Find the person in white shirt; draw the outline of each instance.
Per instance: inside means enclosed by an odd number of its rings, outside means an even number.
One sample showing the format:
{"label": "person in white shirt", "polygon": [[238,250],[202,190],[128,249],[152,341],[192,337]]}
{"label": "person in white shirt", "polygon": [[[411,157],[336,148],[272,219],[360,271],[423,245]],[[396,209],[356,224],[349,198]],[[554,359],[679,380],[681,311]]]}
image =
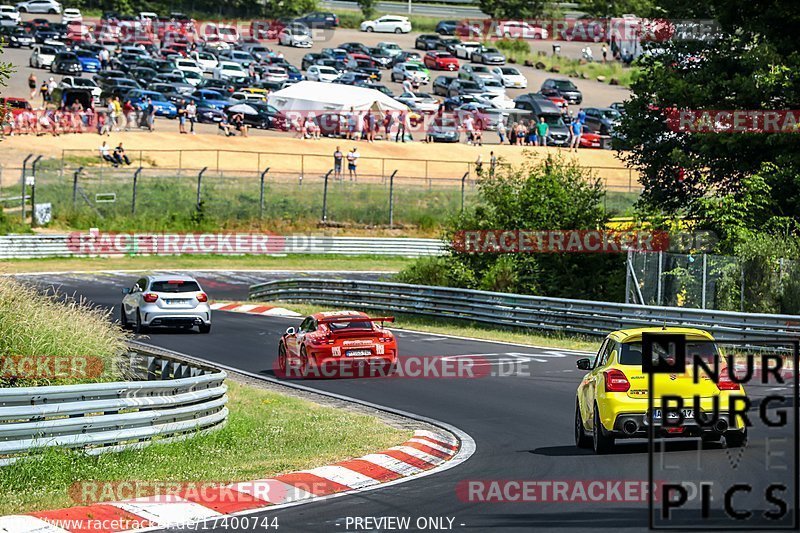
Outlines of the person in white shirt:
{"label": "person in white shirt", "polygon": [[357,180],[357,161],[360,156],[355,147],[347,154],[348,166],[349,174],[351,181]]}
{"label": "person in white shirt", "polygon": [[111,155],[110,150],[105,141],[104,140],[99,149],[100,154],[102,159],[110,163],[115,167],[119,167],[117,163]]}
{"label": "person in white shirt", "polygon": [[197,109],[196,104],[190,100],[186,107],[186,116],[190,123],[190,133],[194,135],[195,134],[194,129],[195,121],[196,123]]}

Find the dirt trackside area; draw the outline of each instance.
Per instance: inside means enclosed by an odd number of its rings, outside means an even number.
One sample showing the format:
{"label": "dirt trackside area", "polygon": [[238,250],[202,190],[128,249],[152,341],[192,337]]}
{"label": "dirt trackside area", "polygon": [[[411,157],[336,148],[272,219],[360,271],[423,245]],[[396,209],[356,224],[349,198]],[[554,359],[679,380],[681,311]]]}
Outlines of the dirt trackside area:
{"label": "dirt trackside area", "polygon": [[[395,169],[399,170],[398,176],[406,177],[459,179],[468,170],[474,178],[474,162],[480,153],[487,167],[491,150],[506,163],[517,164],[523,162],[525,150],[537,155],[562,153],[566,158],[574,158],[583,166],[595,168],[597,175],[605,180],[610,188],[618,190],[628,187],[630,182],[637,189],[637,174],[630,172],[612,151],[584,149],[574,154],[555,147],[523,147],[504,145],[485,145],[481,147],[459,144],[396,143],[379,141],[373,144],[335,139],[303,140],[280,136],[223,137],[211,134],[191,136],[156,131],[152,133],[142,132],[120,132],[104,138],[93,134],[31,137],[27,136],[6,137],[0,144],[0,163],[7,171],[2,173],[3,187],[19,181],[18,169],[28,153],[61,160],[63,150],[72,155],[71,164],[91,165],[99,161],[98,148],[104,139],[112,148],[122,141],[134,165],[153,166],[164,168],[200,169],[206,166],[213,170],[258,172],[269,166],[272,173],[301,174],[323,173],[332,167],[332,154],[338,145],[344,153],[356,146],[360,155],[359,173],[365,175],[388,175]],[[218,154],[216,150],[227,150]]]}

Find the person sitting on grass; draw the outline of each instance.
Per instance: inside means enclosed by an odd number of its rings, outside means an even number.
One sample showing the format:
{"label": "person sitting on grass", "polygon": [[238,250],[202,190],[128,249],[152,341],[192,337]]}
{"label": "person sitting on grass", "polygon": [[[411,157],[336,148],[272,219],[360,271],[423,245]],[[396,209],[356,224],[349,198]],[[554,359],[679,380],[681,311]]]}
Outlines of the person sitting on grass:
{"label": "person sitting on grass", "polygon": [[229,122],[226,116],[223,116],[218,124],[218,130],[223,133],[226,137],[235,135]]}
{"label": "person sitting on grass", "polygon": [[99,149],[100,154],[102,159],[112,164],[115,168],[119,166],[115,159],[111,155],[109,148],[107,145],[106,141],[103,141]]}
{"label": "person sitting on grass", "polygon": [[241,133],[243,137],[247,137],[248,127],[245,123],[244,114],[242,113],[235,113],[231,118],[231,122],[235,129]]}
{"label": "person sitting on grass", "polygon": [[122,143],[119,143],[115,149],[113,154],[113,158],[117,165],[122,165],[123,163],[130,166],[131,162],[126,154],[124,149]]}

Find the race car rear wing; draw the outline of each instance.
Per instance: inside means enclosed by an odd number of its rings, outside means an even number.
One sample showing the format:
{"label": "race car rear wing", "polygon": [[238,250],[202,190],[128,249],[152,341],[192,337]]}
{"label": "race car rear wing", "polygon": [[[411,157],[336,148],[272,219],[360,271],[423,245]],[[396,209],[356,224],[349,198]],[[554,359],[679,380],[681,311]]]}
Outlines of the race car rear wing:
{"label": "race car rear wing", "polygon": [[381,322],[394,322],[396,318],[392,317],[368,317],[352,316],[342,315],[344,316],[332,317],[326,317],[322,318],[317,321],[320,324],[324,324],[341,322],[358,321]]}

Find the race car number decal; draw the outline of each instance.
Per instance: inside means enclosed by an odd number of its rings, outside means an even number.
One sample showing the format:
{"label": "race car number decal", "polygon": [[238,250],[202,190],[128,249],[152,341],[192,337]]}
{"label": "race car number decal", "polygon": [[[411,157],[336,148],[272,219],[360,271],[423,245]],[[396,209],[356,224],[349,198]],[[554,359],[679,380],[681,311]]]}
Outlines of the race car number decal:
{"label": "race car number decal", "polygon": [[341,356],[341,348],[337,346],[333,346],[331,349],[331,355],[334,356]]}
{"label": "race car number decal", "polygon": [[385,354],[384,353],[384,345],[380,344],[375,344],[376,354],[381,355]]}

